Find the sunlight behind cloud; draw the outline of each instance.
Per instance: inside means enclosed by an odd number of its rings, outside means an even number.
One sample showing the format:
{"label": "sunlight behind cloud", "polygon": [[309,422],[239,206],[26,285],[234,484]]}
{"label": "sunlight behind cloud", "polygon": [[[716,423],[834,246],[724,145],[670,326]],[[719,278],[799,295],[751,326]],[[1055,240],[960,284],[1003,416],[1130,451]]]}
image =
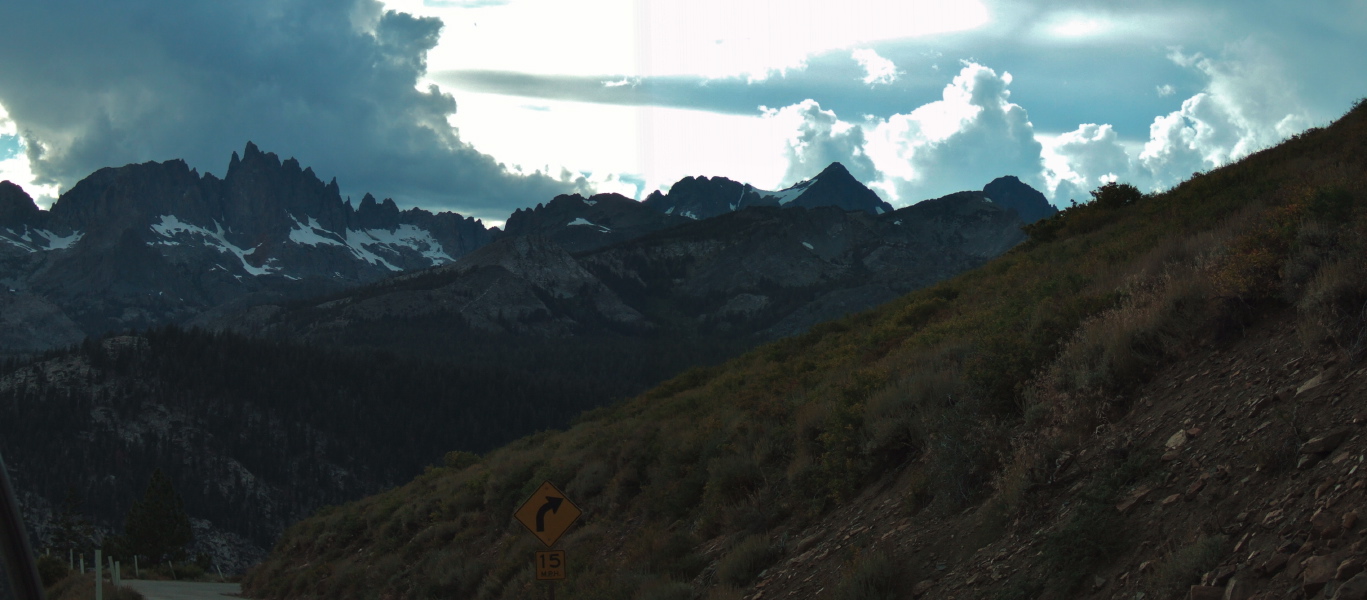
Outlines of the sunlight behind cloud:
{"label": "sunlight behind cloud", "polygon": [[1067,15],[1046,26],[1052,36],[1062,38],[1073,38],[1094,37],[1108,32],[1111,28],[1111,23],[1107,20],[1095,17],[1078,15]]}
{"label": "sunlight behind cloud", "polygon": [[48,208],[59,194],[59,188],[55,185],[38,185],[26,152],[26,146],[18,134],[17,124],[10,118],[4,106],[0,104],[0,181],[10,181],[22,187],[35,201],[42,208]]}
{"label": "sunlight behind cloud", "polygon": [[[477,148],[523,170],[541,170],[555,176],[565,170],[596,184],[599,191],[612,191],[635,197],[635,186],[647,193],[687,176],[725,176],[762,187],[778,185],[788,168],[783,148],[792,133],[788,124],[764,118],[757,109],[755,115],[730,115],[704,111],[659,107],[640,107],[548,100],[529,106],[518,98],[501,95],[463,92],[456,97],[462,108],[452,119],[462,138]],[[644,182],[638,185],[630,182],[636,178]],[[613,180],[607,174],[621,174]],[[534,203],[546,199],[529,199]]]}
{"label": "sunlight behind cloud", "polygon": [[472,8],[426,5],[419,0],[390,0],[388,8],[441,17],[445,25],[440,45],[429,54],[429,71],[469,69],[502,70],[549,74],[665,76],[744,77],[757,81],[805,66],[807,58],[818,53],[881,41],[914,38],[973,29],[989,22],[988,8],[979,0],[949,3],[926,0],[851,0],[837,6],[818,0],[696,0],[690,1],[604,0],[570,3],[554,0],[529,0]]}

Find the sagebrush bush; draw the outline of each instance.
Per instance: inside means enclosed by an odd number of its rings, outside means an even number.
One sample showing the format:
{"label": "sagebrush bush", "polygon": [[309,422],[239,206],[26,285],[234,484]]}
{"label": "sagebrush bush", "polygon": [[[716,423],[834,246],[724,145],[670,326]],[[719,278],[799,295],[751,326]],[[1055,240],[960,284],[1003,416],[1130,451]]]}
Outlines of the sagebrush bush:
{"label": "sagebrush bush", "polygon": [[719,562],[716,571],[718,579],[724,583],[736,586],[746,586],[761,572],[771,564],[776,557],[776,553],[767,536],[762,534],[748,536],[735,545]]}
{"label": "sagebrush bush", "polygon": [[838,584],[834,596],[838,600],[895,600],[904,596],[898,586],[898,573],[891,560],[882,552],[873,552],[859,557]]}
{"label": "sagebrush bush", "polygon": [[1329,343],[1353,357],[1361,357],[1367,349],[1367,276],[1367,261],[1360,254],[1334,262],[1320,269],[1297,304],[1302,338],[1313,347],[1323,343]]}
{"label": "sagebrush bush", "polygon": [[679,582],[663,582],[654,585],[650,585],[643,589],[637,596],[638,600],[691,600],[697,595],[690,584]]}
{"label": "sagebrush bush", "polygon": [[1175,552],[1155,569],[1152,581],[1158,591],[1171,594],[1180,593],[1189,586],[1199,582],[1201,575],[1218,566],[1228,552],[1228,540],[1224,535],[1203,537],[1194,543]]}
{"label": "sagebrush bush", "polygon": [[[87,574],[72,573],[71,575],[58,581],[53,586],[45,588],[45,594],[48,600],[94,600],[95,596],[94,576]],[[130,588],[121,586],[117,588],[106,581],[103,585],[103,597],[108,600],[144,600],[144,595]]]}
{"label": "sagebrush bush", "polygon": [[37,570],[44,587],[51,587],[72,573],[67,562],[56,557],[44,555],[38,558],[36,562]]}

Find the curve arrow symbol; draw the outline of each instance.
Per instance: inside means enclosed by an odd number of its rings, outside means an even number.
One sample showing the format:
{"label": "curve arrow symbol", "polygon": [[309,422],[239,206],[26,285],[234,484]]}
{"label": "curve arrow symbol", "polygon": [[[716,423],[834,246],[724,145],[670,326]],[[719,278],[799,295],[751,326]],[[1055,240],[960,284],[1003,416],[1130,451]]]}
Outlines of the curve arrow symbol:
{"label": "curve arrow symbol", "polygon": [[546,502],[538,509],[535,520],[536,524],[535,528],[536,532],[545,532],[545,516],[547,512],[556,513],[564,501],[564,497],[549,496],[545,496]]}

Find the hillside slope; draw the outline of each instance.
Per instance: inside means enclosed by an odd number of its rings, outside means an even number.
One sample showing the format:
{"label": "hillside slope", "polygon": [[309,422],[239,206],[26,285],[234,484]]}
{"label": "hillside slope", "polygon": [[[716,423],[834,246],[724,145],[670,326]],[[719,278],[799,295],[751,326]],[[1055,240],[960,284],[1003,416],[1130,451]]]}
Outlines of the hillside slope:
{"label": "hillside slope", "polygon": [[243,585],[249,596],[270,598],[429,597],[525,598],[544,593],[531,568],[539,544],[510,515],[544,480],[558,484],[585,513],[558,545],[568,553],[568,579],[556,589],[559,598],[1058,598],[1215,597],[1288,596],[1362,598],[1362,545],[1356,517],[1363,500],[1362,388],[1367,328],[1367,106],[1361,103],[1341,120],[1151,197],[1114,184],[1098,189],[1095,200],[1028,227],[1033,240],[978,269],[878,308],[753,351],[720,367],[691,371],[631,401],[587,414],[568,431],[539,433],[477,458],[461,456],[399,488],[316,515],[292,527]]}

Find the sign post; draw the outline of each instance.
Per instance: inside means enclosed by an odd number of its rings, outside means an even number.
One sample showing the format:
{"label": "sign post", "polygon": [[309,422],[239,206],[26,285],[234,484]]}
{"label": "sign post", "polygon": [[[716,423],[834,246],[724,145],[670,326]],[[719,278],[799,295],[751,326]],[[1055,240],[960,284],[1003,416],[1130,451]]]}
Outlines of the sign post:
{"label": "sign post", "polygon": [[[550,549],[583,512],[550,482],[544,482],[515,513],[514,517]],[[548,598],[554,600],[555,581],[566,579],[566,551],[553,549],[546,551],[537,551],[535,559],[536,579],[549,581]]]}

